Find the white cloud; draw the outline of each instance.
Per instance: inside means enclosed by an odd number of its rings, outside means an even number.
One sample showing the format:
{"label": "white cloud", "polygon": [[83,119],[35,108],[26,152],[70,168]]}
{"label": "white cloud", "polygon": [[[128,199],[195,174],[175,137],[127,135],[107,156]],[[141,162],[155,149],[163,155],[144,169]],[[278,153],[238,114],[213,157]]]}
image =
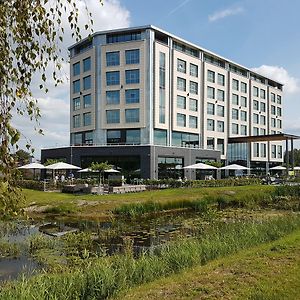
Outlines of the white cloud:
{"label": "white cloud", "polygon": [[[53,65],[50,65],[46,72],[47,81],[46,84],[49,92],[46,94],[38,88],[41,83],[39,74],[35,74],[31,86],[34,97],[38,99],[38,105],[41,111],[40,127],[44,130],[44,135],[41,135],[34,131],[35,122],[29,122],[29,118],[19,116],[14,116],[13,122],[14,126],[22,132],[22,136],[20,146],[25,149],[25,144],[30,140],[35,150],[35,156],[40,158],[40,149],[44,147],[61,146],[65,146],[69,144],[69,116],[70,112],[69,95],[69,63],[65,62],[62,66],[62,70],[59,75],[63,79],[64,83],[56,87],[52,78]],[[111,29],[129,27],[130,25],[130,12],[116,0],[104,0],[102,5],[99,4],[99,0],[78,0],[76,3],[79,9],[79,24],[82,24],[82,28],[88,21],[85,8],[85,3],[88,9],[92,14],[92,18],[94,22],[94,32]],[[64,40],[61,45],[62,55],[67,60],[67,48],[75,42],[71,37],[71,31],[65,19],[63,23],[65,30]],[[86,36],[89,33],[82,30],[82,37]]]}
{"label": "white cloud", "polygon": [[300,92],[300,79],[294,77],[289,74],[287,70],[282,67],[277,66],[273,66],[263,65],[257,68],[252,68],[252,70],[256,72],[272,79],[276,81],[278,81],[284,84],[284,92],[286,93],[293,94],[299,92]]}
{"label": "white cloud", "polygon": [[245,11],[244,10],[242,7],[236,7],[234,8],[229,8],[219,11],[216,12],[211,15],[208,16],[208,18],[210,22],[214,22],[221,19],[231,16],[239,14]]}

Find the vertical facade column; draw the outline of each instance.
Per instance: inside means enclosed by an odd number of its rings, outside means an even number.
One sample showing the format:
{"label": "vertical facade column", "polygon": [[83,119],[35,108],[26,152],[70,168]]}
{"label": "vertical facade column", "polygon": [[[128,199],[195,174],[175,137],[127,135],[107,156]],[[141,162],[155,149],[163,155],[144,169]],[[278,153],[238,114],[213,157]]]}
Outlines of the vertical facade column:
{"label": "vertical facade column", "polygon": [[288,139],[286,139],[286,174],[288,177],[289,172],[288,174],[289,170],[289,150]]}
{"label": "vertical facade column", "polygon": [[294,173],[294,150],[293,139],[291,139],[291,168]]}

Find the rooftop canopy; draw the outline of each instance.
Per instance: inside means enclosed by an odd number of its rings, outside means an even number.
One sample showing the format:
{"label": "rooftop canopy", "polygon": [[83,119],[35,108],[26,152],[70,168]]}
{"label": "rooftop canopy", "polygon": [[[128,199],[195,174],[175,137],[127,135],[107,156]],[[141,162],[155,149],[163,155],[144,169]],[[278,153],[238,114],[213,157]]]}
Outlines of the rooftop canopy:
{"label": "rooftop canopy", "polygon": [[255,142],[272,141],[276,141],[291,140],[300,139],[300,136],[282,133],[280,134],[263,135],[255,136],[244,136],[234,137],[228,138],[228,143],[232,143],[230,144],[237,143],[246,143]]}

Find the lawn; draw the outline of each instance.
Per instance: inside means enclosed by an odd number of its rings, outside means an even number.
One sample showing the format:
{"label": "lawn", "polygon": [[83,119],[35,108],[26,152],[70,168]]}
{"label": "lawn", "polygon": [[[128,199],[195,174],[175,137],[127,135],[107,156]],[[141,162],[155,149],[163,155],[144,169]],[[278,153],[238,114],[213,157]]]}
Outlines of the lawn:
{"label": "lawn", "polygon": [[127,292],[118,297],[118,299],[209,299],[299,299],[300,291],[300,230],[299,230],[279,240],[243,251],[233,255],[216,260],[206,265],[193,268],[172,276],[155,281],[151,283],[142,285]]}
{"label": "lawn", "polygon": [[47,192],[23,189],[26,198],[24,207],[30,207],[28,211],[29,216],[48,213],[53,213],[85,218],[98,218],[102,216],[107,216],[113,210],[123,205],[134,203],[143,203],[151,201],[156,202],[173,202],[187,200],[196,200],[206,196],[233,195],[238,198],[249,197],[249,195],[266,194],[272,191],[275,187],[267,186],[239,186],[225,187],[193,188],[183,188],[159,190],[149,191],[137,193],[102,195],[79,195],[67,194],[56,192]]}

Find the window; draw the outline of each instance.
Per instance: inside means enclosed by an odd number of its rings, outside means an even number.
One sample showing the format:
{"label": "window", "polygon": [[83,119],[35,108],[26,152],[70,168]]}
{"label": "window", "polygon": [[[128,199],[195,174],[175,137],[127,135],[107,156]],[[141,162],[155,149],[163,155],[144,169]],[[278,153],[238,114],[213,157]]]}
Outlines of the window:
{"label": "window", "polygon": [[262,125],[266,125],[266,117],[264,115],[260,115],[260,124]]}
{"label": "window", "polygon": [[140,60],[140,51],[139,49],[135,49],[133,50],[126,50],[125,53],[125,58],[126,64],[139,64]]}
{"label": "window", "polygon": [[225,84],[225,76],[221,74],[218,73],[218,84],[224,86]]}
{"label": "window", "polygon": [[272,158],[276,158],[276,145],[271,145],[271,156]]}
{"label": "window", "polygon": [[276,107],[273,105],[271,105],[271,114],[274,115],[276,114]]}
{"label": "window", "polygon": [[91,70],[91,58],[89,57],[83,60],[83,72],[86,72]]}
{"label": "window", "polygon": [[212,103],[207,103],[207,114],[212,115],[216,114],[215,113],[215,105]]}
{"label": "window", "polygon": [[107,143],[110,144],[121,143],[121,131],[119,130],[107,130]]}
{"label": "window", "polygon": [[140,144],[140,129],[134,129],[132,130],[126,130],[126,144]]}
{"label": "window", "polygon": [[247,107],[247,98],[243,96],[241,96],[240,99],[240,105],[243,107]]}
{"label": "window", "polygon": [[255,124],[259,124],[259,115],[254,113],[253,116],[253,123]]}
{"label": "window", "polygon": [[73,64],[73,76],[78,76],[80,73],[80,62],[76,62],[78,63]]}
{"label": "window", "polygon": [[220,105],[217,105],[217,115],[223,117],[224,117],[224,106]]}
{"label": "window", "polygon": [[197,128],[198,126],[198,118],[194,116],[189,116],[189,127],[192,128]]}
{"label": "window", "polygon": [[266,110],[266,104],[264,102],[260,102],[260,108],[261,112],[265,112]]}
{"label": "window", "polygon": [[259,157],[259,143],[254,143],[253,146],[253,156],[255,157]]}
{"label": "window", "polygon": [[165,57],[166,56],[165,53],[161,52],[159,52],[159,123],[164,124],[165,122],[165,106],[166,102],[165,100],[166,96],[165,83],[166,76],[165,67],[166,62]]}
{"label": "window", "polygon": [[232,104],[237,105],[239,105],[239,96],[236,94],[232,94]]}
{"label": "window", "polygon": [[238,124],[234,123],[232,123],[232,134],[238,134],[239,132],[239,128]]}
{"label": "window", "polygon": [[208,137],[207,140],[207,149],[214,149],[214,138]]}
{"label": "window", "polygon": [[154,144],[157,145],[161,145],[166,146],[167,144],[167,131],[165,130],[161,130],[155,129],[154,132]]}
{"label": "window", "polygon": [[224,122],[222,121],[217,121],[217,131],[220,132],[224,132]]}
{"label": "window", "polygon": [[178,94],[177,99],[177,108],[186,109],[186,97],[180,96]]}
{"label": "window", "polygon": [[84,108],[86,108],[91,107],[92,103],[91,102],[91,94],[87,94],[89,95],[84,95],[83,98],[83,104]]}
{"label": "window", "polygon": [[178,77],[177,78],[177,89],[182,91],[186,91],[186,80],[182,78]]}
{"label": "window", "polygon": [[207,81],[214,83],[215,83],[215,72],[211,71],[212,70],[207,70]]}
{"label": "window", "polygon": [[239,113],[238,109],[234,109],[233,107],[232,112],[232,119],[234,120],[238,120],[239,118]]}
{"label": "window", "polygon": [[255,100],[253,102],[253,109],[255,110],[259,110],[259,102]]}
{"label": "window", "polygon": [[282,109],[279,107],[277,107],[277,114],[278,116],[282,116]]}
{"label": "window", "polygon": [[261,99],[265,99],[265,90],[264,89],[260,89],[260,97]]}
{"label": "window", "polygon": [[120,91],[118,90],[114,90],[116,91],[106,91],[106,103],[109,105],[113,105],[120,104]]}
{"label": "window", "polygon": [[271,93],[271,102],[275,103],[275,94],[273,93]]}
{"label": "window", "polygon": [[197,96],[198,92],[198,83],[193,81],[190,81],[190,93],[192,94],[196,94]]}
{"label": "window", "polygon": [[87,76],[83,78],[83,90],[87,90],[91,88],[91,76]]}
{"label": "window", "polygon": [[125,90],[125,100],[126,104],[137,103],[139,103],[140,99],[140,90],[138,89],[127,89],[129,90]]}
{"label": "window", "polygon": [[190,63],[190,75],[196,77],[198,77],[198,66],[194,64]]}
{"label": "window", "polygon": [[240,128],[240,134],[243,135],[247,135],[247,126],[245,125],[241,125]]}
{"label": "window", "polygon": [[264,143],[263,142],[260,146],[260,156],[262,157],[266,157],[266,144]]}
{"label": "window", "polygon": [[277,103],[280,104],[281,104],[281,96],[279,95],[277,95]]}
{"label": "window", "polygon": [[207,86],[207,98],[214,99],[215,99],[215,89],[212,87]]}
{"label": "window", "polygon": [[198,101],[195,99],[189,99],[189,110],[194,111],[198,111]]}
{"label": "window", "polygon": [[247,121],[247,112],[242,110],[241,111],[240,113],[241,121]]}
{"label": "window", "polygon": [[135,40],[141,40],[142,37],[141,32],[137,31],[139,32],[134,32],[117,34],[113,34],[107,35],[107,36],[106,40],[108,44],[113,43],[125,42]]}
{"label": "window", "polygon": [[89,113],[84,113],[83,116],[83,126],[90,126],[92,122],[91,115],[90,111]]}
{"label": "window", "polygon": [[80,91],[80,80],[75,80],[77,81],[73,81],[73,93],[79,93]]}
{"label": "window", "polygon": [[262,128],[260,130],[260,135],[265,135],[266,133],[266,129]]}
{"label": "window", "polygon": [[136,84],[140,82],[140,74],[139,69],[134,69],[136,70],[126,70],[125,73],[125,80],[126,84]]}
{"label": "window", "polygon": [[217,92],[217,100],[221,101],[225,101],[225,92],[222,90],[218,89]]}
{"label": "window", "polygon": [[177,126],[184,127],[186,127],[186,115],[178,113],[177,114]]}
{"label": "window", "polygon": [[247,84],[243,82],[241,82],[241,92],[246,93],[247,93]]}
{"label": "window", "polygon": [[106,55],[106,65],[109,66],[116,66],[120,65],[120,56],[119,51],[115,51],[117,52],[107,52]]}
{"label": "window", "polygon": [[179,72],[186,73],[186,62],[184,60],[178,59],[177,60],[177,71]]}
{"label": "window", "polygon": [[275,118],[271,118],[271,125],[272,127],[276,127],[276,119]]}
{"label": "window", "polygon": [[282,121],[278,119],[277,122],[277,128],[281,129],[282,127]]}
{"label": "window", "polygon": [[232,79],[232,88],[233,90],[238,91],[239,89],[239,81],[235,79]]}
{"label": "window", "polygon": [[74,98],[73,101],[73,111],[79,110],[81,105],[80,98],[81,97],[76,97],[78,98]]}
{"label": "window", "polygon": [[225,152],[224,151],[225,147],[224,149],[224,140],[222,139],[217,139],[217,150],[219,150],[223,156]]}
{"label": "window", "polygon": [[259,97],[259,89],[258,88],[254,86],[253,89],[253,96],[255,97]]}
{"label": "window", "polygon": [[73,135],[73,144],[76,145],[81,145],[82,143],[82,133],[76,133],[71,135]]}
{"label": "window", "polygon": [[282,147],[283,146],[279,145],[277,147],[277,152],[278,156],[276,157],[281,158],[282,158]]}
{"label": "window", "polygon": [[140,118],[139,120],[139,109],[126,109],[125,112],[125,117],[126,123],[134,123],[139,122]]}
{"label": "window", "polygon": [[120,110],[108,110],[106,111],[106,115],[107,123],[109,124],[116,123],[120,123]]}
{"label": "window", "polygon": [[112,72],[106,72],[106,82],[107,86],[114,85],[119,85],[120,83],[120,75],[119,71],[114,71]]}
{"label": "window", "polygon": [[80,117],[80,115],[74,115],[73,118],[73,128],[77,128],[81,126]]}
{"label": "window", "polygon": [[215,129],[215,121],[212,119],[207,119],[207,130],[212,131],[216,130]]}
{"label": "window", "polygon": [[258,136],[259,134],[259,128],[257,127],[253,127],[253,134],[254,136]]}
{"label": "window", "polygon": [[84,135],[84,143],[87,144],[93,144],[93,132],[91,131],[87,132],[85,132]]}

